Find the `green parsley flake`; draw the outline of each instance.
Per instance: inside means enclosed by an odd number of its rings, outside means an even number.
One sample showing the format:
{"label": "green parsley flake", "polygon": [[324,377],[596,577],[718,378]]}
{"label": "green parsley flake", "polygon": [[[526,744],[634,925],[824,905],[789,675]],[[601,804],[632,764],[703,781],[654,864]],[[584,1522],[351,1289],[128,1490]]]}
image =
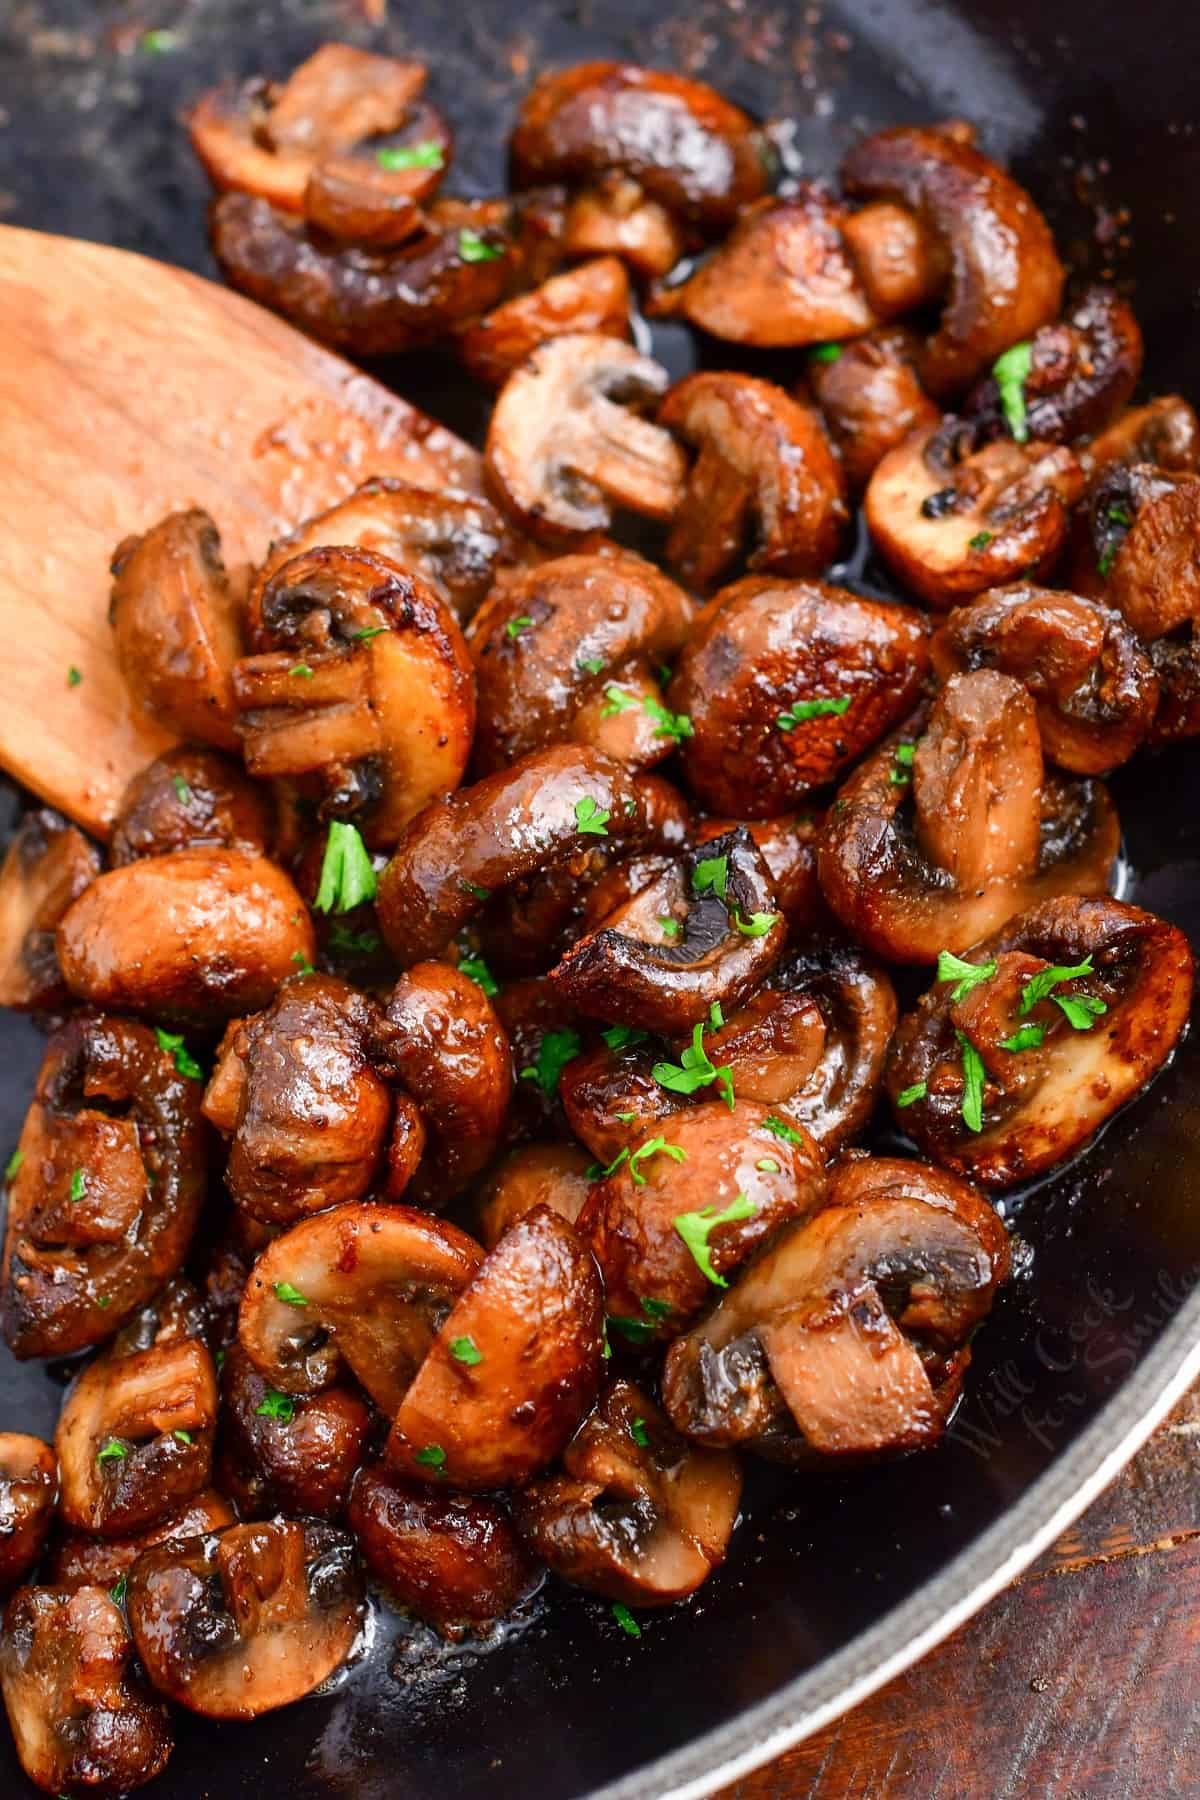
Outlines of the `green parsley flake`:
{"label": "green parsley flake", "polygon": [[618,1112],[615,1116],[618,1120],[624,1123],[632,1122],[636,1119],[637,1115],[635,1111],[625,1111],[623,1112]]}
{"label": "green parsley flake", "polygon": [[593,796],[584,796],[575,803],[574,812],[577,829],[580,833],[607,836],[606,826],[611,816],[609,811],[601,809]]}
{"label": "green parsley flake", "polygon": [[605,666],[605,661],[602,657],[581,658],[576,665],[579,671],[587,674],[596,675],[602,672]]}
{"label": "green parsley flake", "polygon": [[295,1401],[293,1397],[268,1387],[263,1399],[256,1409],[256,1416],[262,1416],[284,1425],[291,1424],[295,1413]]}
{"label": "green parsley flake", "polygon": [[370,642],[374,637],[385,633],[391,628],[384,625],[356,629],[349,634],[351,640],[364,643]]}
{"label": "green parsley flake", "polygon": [[751,938],[758,938],[766,935],[782,915],[758,911],[751,914],[748,919],[741,913],[740,909],[734,908],[732,915],[734,925],[739,933]]}
{"label": "green parsley flake", "polygon": [[1052,996],[1054,1002],[1062,1011],[1075,1030],[1088,1030],[1092,1028],[1097,1018],[1108,1010],[1105,1001],[1091,995],[1083,994],[1075,996]]}
{"label": "green parsley flake", "polygon": [[722,900],[726,900],[728,876],[728,854],[723,854],[716,857],[703,859],[698,862],[693,873],[692,880],[693,891],[697,896],[711,891]]}
{"label": "green parsley flake", "polygon": [[757,1204],[742,1192],[727,1207],[720,1211],[711,1205],[700,1210],[679,1215],[673,1221],[674,1228],[683,1241],[706,1279],[715,1285],[727,1287],[728,1281],[716,1272],[712,1264],[709,1243],[710,1233],[719,1225],[740,1221],[754,1216],[757,1211]]}
{"label": "green parsley flake", "polygon": [[1013,438],[1017,443],[1025,443],[1029,437],[1025,391],[1025,385],[1032,368],[1033,351],[1031,342],[1027,341],[1013,346],[996,359],[991,371],[997,383],[1001,407]]}
{"label": "green parsley flake", "polygon": [[176,1440],[189,1447],[193,1445],[194,1441],[192,1434],[185,1430],[177,1429],[172,1434]]}
{"label": "green parsley flake", "polygon": [[961,959],[951,952],[945,950],[939,953],[935,980],[940,984],[951,980],[956,983],[949,995],[950,1004],[955,1004],[976,987],[995,976],[998,966],[995,958],[980,964],[972,964]]}
{"label": "green parsley flake", "polygon": [[477,885],[460,878],[459,883],[460,890],[481,902],[486,902],[491,896],[491,892],[488,888]]}
{"label": "green parsley flake", "polygon": [[920,1081],[902,1090],[897,1096],[897,1106],[902,1109],[906,1109],[918,1101],[927,1097],[928,1089],[926,1082]]}
{"label": "green parsley flake", "polygon": [[98,1453],[96,1459],[98,1463],[116,1460],[123,1460],[129,1455],[126,1447],[113,1438],[109,1438]]}
{"label": "green parsley flake", "polygon": [[686,1153],[681,1147],[670,1144],[659,1135],[632,1152],[629,1157],[630,1174],[635,1185],[646,1185],[646,1178],[639,1165],[643,1162],[657,1155],[665,1155],[675,1162],[680,1163],[686,1160]]}
{"label": "green parsley flake", "polygon": [[1019,1008],[1019,1016],[1024,1017],[1041,1001],[1049,996],[1055,987],[1070,980],[1080,979],[1094,973],[1091,956],[1087,955],[1079,964],[1072,966],[1053,966],[1039,972],[1024,983]]}
{"label": "green parsley flake", "polygon": [[762,1122],[764,1128],[782,1140],[796,1144],[803,1144],[803,1138],[802,1133],[774,1115],[767,1115]]}
{"label": "green parsley flake", "polygon": [[915,747],[912,743],[902,742],[893,748],[893,765],[889,772],[889,781],[895,786],[907,786],[912,780],[912,769],[915,753]]}
{"label": "green parsley flake", "polygon": [[674,714],[653,696],[647,696],[642,701],[643,710],[656,724],[654,736],[670,737],[676,744],[694,736],[694,727],[690,716],[684,713]]}
{"label": "green parsley flake", "polygon": [[843,353],[843,347],[838,343],[830,342],[815,345],[811,347],[808,354],[811,361],[827,364],[837,361]]}
{"label": "green parsley flake", "polygon": [[610,1050],[616,1051],[642,1043],[647,1039],[649,1034],[645,1030],[625,1025],[615,1025],[604,1030],[602,1036],[604,1042]]}
{"label": "green parsley flake", "polygon": [[186,1078],[199,1081],[204,1079],[204,1072],[201,1066],[190,1053],[187,1048],[182,1034],[170,1033],[159,1027],[155,1027],[155,1034],[160,1049],[172,1056],[176,1070]]}
{"label": "green parsley flake", "polygon": [[467,1366],[476,1366],[483,1361],[483,1357],[474,1341],[469,1335],[458,1337],[451,1341],[450,1348],[452,1357],[457,1361]]}
{"label": "green parsley flake", "polygon": [[961,1115],[968,1129],[976,1134],[983,1130],[983,1092],[985,1076],[984,1064],[979,1052],[963,1033],[956,1030],[955,1034],[961,1050],[963,1073],[963,1089],[961,1105]]}
{"label": "green parsley flake", "polygon": [[499,991],[499,986],[492,974],[485,959],[481,956],[474,955],[461,958],[458,964],[459,971],[477,984],[488,998],[494,997]]}
{"label": "green parsley flake", "polygon": [[67,675],[67,685],[71,688],[75,688],[81,684],[83,677],[79,669],[73,665],[69,667]]}
{"label": "green parsley flake", "polygon": [[1000,1047],[1011,1053],[1018,1053],[1026,1050],[1039,1048],[1044,1040],[1047,1028],[1040,1023],[1032,1022],[1020,1027],[1012,1036],[1000,1041]]}
{"label": "green parsley flake", "polygon": [[291,959],[297,966],[298,973],[302,976],[306,976],[315,973],[314,966],[308,959],[302,951],[298,950],[292,953]]}
{"label": "green parsley flake", "polygon": [[755,1166],[758,1171],[766,1173],[777,1173],[781,1171],[781,1166],[776,1159],[769,1157],[765,1157],[758,1160]]}
{"label": "green parsley flake", "polygon": [[664,935],[670,940],[674,940],[680,937],[683,931],[682,923],[668,916],[658,918],[658,924]]}
{"label": "green parsley flake", "polygon": [[299,1307],[306,1307],[309,1303],[306,1297],[302,1295],[288,1280],[274,1283],[274,1292],[278,1300],[288,1305]]}
{"label": "green parsley flake", "polygon": [[330,824],[319,884],[314,904],[318,911],[344,913],[373,900],[377,890],[376,875],[368,852],[356,825],[335,820]]}
{"label": "green parsley flake", "polygon": [[445,166],[441,146],[435,140],[424,140],[414,144],[394,147],[384,146],[376,151],[376,160],[379,166],[388,171],[403,171],[419,169],[440,170]]}
{"label": "green parsley flake", "polygon": [[478,233],[469,228],[462,228],[458,235],[458,249],[461,260],[467,263],[480,263],[500,259],[504,253],[503,248],[489,243]]}
{"label": "green parsley flake", "polygon": [[345,954],[371,954],[381,949],[381,940],[378,934],[372,932],[354,933],[340,923],[335,923],[331,928],[328,941],[330,949]]}
{"label": "green parsley flake", "polygon": [[112,1296],[107,1295],[102,1296],[98,1296],[96,1303],[100,1309],[105,1310],[111,1305]]}
{"label": "green parsley flake", "polygon": [[968,548],[972,550],[983,550],[993,541],[994,533],[983,529],[968,541]]}
{"label": "green parsley flake", "polygon": [[639,704],[637,696],[610,683],[605,690],[605,704],[601,712],[601,718],[608,718],[636,708]]}
{"label": "green parsley flake", "polygon": [[5,1182],[11,1182],[19,1171],[25,1159],[24,1152],[18,1149],[13,1152],[5,1166],[4,1175]]}
{"label": "green parsley flake", "polygon": [[640,1638],[642,1634],[642,1630],[628,1607],[620,1602],[615,1602],[611,1609],[613,1618],[622,1630],[631,1637]]}
{"label": "green parsley flake", "polygon": [[138,40],[138,48],[146,54],[166,54],[175,49],[180,40],[176,32],[163,28],[145,31]]}
{"label": "green parsley flake", "polygon": [[190,803],[192,796],[192,791],[189,785],[181,775],[175,774],[170,778],[180,803],[185,806]]}
{"label": "green parsley flake", "polygon": [[851,696],[824,698],[797,702],[789,709],[782,712],[777,716],[776,725],[781,732],[788,733],[801,724],[823,716],[844,716],[851,704]]}
{"label": "green parsley flake", "polygon": [[710,1004],[709,1015],[709,1028],[714,1031],[722,1029],[725,1023],[720,1001],[715,1001]]}
{"label": "green parsley flake", "polygon": [[532,617],[528,615],[521,615],[508,621],[505,627],[505,633],[508,638],[515,640],[527,629],[532,626],[534,622]]}
{"label": "green parsley flake", "polygon": [[645,1345],[654,1335],[655,1327],[651,1322],[622,1315],[610,1315],[606,1318],[606,1326],[613,1329],[630,1343],[640,1346]]}
{"label": "green parsley flake", "polygon": [[640,1448],[648,1448],[650,1440],[645,1421],[643,1417],[636,1417],[629,1426],[629,1432],[632,1439]]}
{"label": "green parsley flake", "polygon": [[291,667],[288,672],[291,677],[307,680],[313,679],[314,672],[311,666],[304,662],[299,662]]}
{"label": "green parsley flake", "polygon": [[682,1051],[680,1066],[663,1061],[653,1065],[652,1076],[657,1083],[670,1091],[691,1095],[703,1087],[715,1082],[722,1097],[732,1112],[735,1105],[731,1069],[727,1066],[718,1067],[713,1064],[703,1044],[704,1025],[699,1022],[694,1027],[692,1045]]}
{"label": "green parsley flake", "polygon": [[110,1599],[118,1606],[122,1605],[125,1601],[127,1589],[127,1575],[122,1575],[110,1591]]}
{"label": "green parsley flake", "polygon": [[566,1065],[578,1055],[582,1047],[582,1039],[572,1027],[560,1031],[546,1033],[542,1039],[535,1064],[521,1071],[521,1079],[534,1081],[547,1098],[553,1098],[557,1091],[562,1072]]}
{"label": "green parsley flake", "polygon": [[429,1444],[415,1454],[415,1460],[419,1465],[433,1469],[440,1475],[443,1473],[446,1457],[446,1451],[438,1444]]}
{"label": "green parsley flake", "polygon": [[85,1178],[84,1171],[80,1168],[76,1168],[72,1175],[69,1192],[70,1202],[77,1203],[84,1197],[85,1189]]}

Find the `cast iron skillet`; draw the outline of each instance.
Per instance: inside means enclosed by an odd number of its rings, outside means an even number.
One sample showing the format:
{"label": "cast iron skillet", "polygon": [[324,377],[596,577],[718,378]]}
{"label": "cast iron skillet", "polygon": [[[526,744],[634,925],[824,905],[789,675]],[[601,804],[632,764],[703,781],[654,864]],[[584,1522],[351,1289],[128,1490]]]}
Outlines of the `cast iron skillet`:
{"label": "cast iron skillet", "polygon": [[[1064,1175],[1010,1205],[1030,1250],[1022,1275],[979,1339],[965,1405],[946,1444],[920,1459],[835,1479],[751,1472],[751,1528],[738,1531],[728,1563],[689,1607],[646,1619],[639,1643],[621,1634],[603,1603],[556,1592],[491,1655],[433,1654],[428,1636],[381,1614],[371,1654],[329,1693],[247,1728],[179,1717],[177,1753],[152,1792],[163,1800],[408,1796],[460,1800],[515,1794],[633,1800],[707,1792],[843,1710],[950,1629],[1024,1564],[1112,1475],[1200,1365],[1200,1034],[1192,1033],[1162,1078]],[[175,122],[180,107],[227,72],[286,71],[323,36],[349,37],[425,56],[459,137],[455,185],[482,193],[502,181],[499,147],[530,71],[588,56],[617,55],[698,72],[756,113],[795,119],[794,147],[809,172],[830,171],[848,138],[880,124],[965,115],[1032,188],[1076,259],[1098,268],[1095,201],[1131,207],[1136,234],[1120,270],[1135,276],[1152,388],[1200,392],[1200,131],[1193,128],[1200,13],[1169,0],[1142,0],[1132,13],[1083,0],[964,0],[960,8],[909,0],[847,0],[810,27],[808,4],[734,6],[698,0],[393,0],[393,21],[372,32],[360,0],[192,0],[180,41],[166,54],[130,48],[147,26],[174,23],[174,0],[120,10],[81,0],[34,0],[0,31],[0,97],[11,119],[0,135],[0,187],[9,220],[137,249],[211,273],[201,225],[206,191]],[[1131,895],[1200,939],[1200,746],[1123,772],[1113,783],[1125,827]],[[0,1017],[0,1157],[14,1144],[40,1050],[32,1027]],[[52,1433],[59,1388],[42,1368],[19,1368],[0,1351],[0,1426]],[[428,359],[390,372],[407,394],[461,429],[478,420],[476,397]],[[0,1793],[25,1793],[6,1740],[0,1747]],[[688,353],[681,333],[658,344],[678,370]]]}

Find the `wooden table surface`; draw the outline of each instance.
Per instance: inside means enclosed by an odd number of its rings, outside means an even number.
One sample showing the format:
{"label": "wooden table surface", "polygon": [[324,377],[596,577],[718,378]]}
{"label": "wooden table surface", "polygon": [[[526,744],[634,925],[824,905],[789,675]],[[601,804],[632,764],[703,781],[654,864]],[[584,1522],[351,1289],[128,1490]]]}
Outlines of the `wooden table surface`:
{"label": "wooden table surface", "polygon": [[774,1763],[724,1791],[719,1800],[1165,1800],[1169,1796],[1200,1797],[1200,1387],[1196,1386],[1108,1491],[1024,1576],[928,1657],[840,1720]]}

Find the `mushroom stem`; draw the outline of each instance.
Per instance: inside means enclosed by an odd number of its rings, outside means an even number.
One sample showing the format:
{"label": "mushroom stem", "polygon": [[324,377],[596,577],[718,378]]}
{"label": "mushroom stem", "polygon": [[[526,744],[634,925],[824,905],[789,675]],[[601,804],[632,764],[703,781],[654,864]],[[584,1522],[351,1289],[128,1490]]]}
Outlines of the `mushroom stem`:
{"label": "mushroom stem", "polygon": [[932,711],[928,728],[912,758],[917,838],[930,859],[950,873],[961,890],[983,887],[1004,878],[1026,879],[1036,871],[1039,853],[1043,761],[1034,702],[1021,684],[997,671],[981,671],[951,679]]}

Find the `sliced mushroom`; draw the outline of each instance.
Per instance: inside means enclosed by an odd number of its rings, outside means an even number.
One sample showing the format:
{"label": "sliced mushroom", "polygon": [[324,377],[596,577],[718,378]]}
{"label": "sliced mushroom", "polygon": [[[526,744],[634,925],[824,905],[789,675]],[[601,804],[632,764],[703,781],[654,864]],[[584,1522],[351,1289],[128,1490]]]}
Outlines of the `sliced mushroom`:
{"label": "sliced mushroom", "polygon": [[55,933],[63,914],[99,873],[100,854],[82,833],[54,810],[42,809],[25,814],[8,846],[0,872],[0,1005],[35,1012],[61,1005],[68,998],[56,954]]}
{"label": "sliced mushroom", "polygon": [[492,1171],[480,1191],[478,1201],[479,1234],[486,1248],[492,1249],[511,1226],[537,1208],[546,1207],[573,1225],[592,1190],[588,1175],[589,1157],[574,1145],[541,1143],[522,1146],[509,1153]]}
{"label": "sliced mushroom", "polygon": [[325,796],[325,809],[338,816],[361,816],[368,842],[386,846],[429,800],[458,786],[467,764],[475,718],[473,677],[465,642],[451,609],[420,579],[376,551],[321,546],[283,562],[261,589],[253,622],[258,653],[241,660],[233,673],[241,734],[248,771],[260,777],[311,777]]}
{"label": "sliced mushroom", "polygon": [[761,854],[776,889],[777,902],[794,932],[811,929],[828,922],[828,916],[817,878],[816,849],[823,816],[818,812],[789,813],[780,816],[744,821],[708,817],[696,825],[695,838],[700,844],[713,840],[744,823]]}
{"label": "sliced mushroom", "polygon": [[370,1039],[378,1064],[401,1082],[418,1105],[429,1138],[417,1176],[404,1192],[411,1203],[441,1209],[492,1160],[504,1128],[512,1087],[511,1054],[507,1037],[481,985],[441,962],[422,962],[409,969],[396,983]]}
{"label": "sliced mushroom", "polygon": [[205,511],[195,509],[170,514],[141,536],[128,537],[117,546],[112,562],[113,586],[109,614],[118,664],[135,703],[167,729],[225,750],[238,751],[231,671],[241,652],[240,610],[223,563],[217,526]]}
{"label": "sliced mushroom", "polygon": [[283,1394],[301,1395],[328,1388],[347,1365],[386,1416],[394,1417],[409,1385],[456,1299],[484,1259],[478,1243],[455,1227],[406,1206],[352,1202],[305,1220],[274,1240],[256,1261],[245,1290],[239,1321],[239,1342],[262,1375]]}
{"label": "sliced mushroom", "polygon": [[449,487],[434,492],[391,477],[373,477],[344,499],[273,544],[252,585],[248,610],[253,629],[264,626],[265,589],[279,570],[295,556],[322,548],[345,547],[376,553],[417,574],[462,621],[468,618],[487,594],[500,568],[514,556],[514,546],[502,519],[484,499]]}
{"label": "sliced mushroom", "polygon": [[937,129],[901,126],[876,133],[857,143],[842,162],[841,179],[849,194],[906,206],[941,250],[950,267],[949,289],[938,330],[928,343],[922,360],[922,382],[935,396],[962,389],[1004,350],[1026,338],[1058,315],[1064,276],[1049,228],[1025,190],[969,143]]}
{"label": "sliced mushroom", "polygon": [[723,1560],[737,1518],[742,1478],[736,1458],[728,1452],[695,1447],[682,1440],[647,1394],[623,1378],[611,1383],[563,1456],[564,1473],[537,1481],[514,1499],[518,1525],[538,1554],[565,1580],[620,1601],[640,1606],[666,1605],[692,1594]]}
{"label": "sliced mushroom", "polygon": [[391,1117],[391,1096],[371,1060],[371,1037],[379,1018],[376,1005],[337,977],[311,974],[283,984],[270,1007],[227,1036],[205,1105],[206,1116],[220,1130],[232,1125],[226,1181],[235,1203],[266,1224],[285,1225],[328,1206],[361,1198],[374,1181]]}
{"label": "sliced mushroom", "polygon": [[[668,1053],[662,1041],[651,1039],[647,1032],[620,1026],[601,1043],[582,1050],[563,1069],[559,1083],[559,1097],[570,1129],[596,1159],[587,1173],[594,1178],[638,1144],[649,1140],[664,1122],[689,1105],[688,1099],[655,1081],[653,1070],[666,1060]],[[695,1096],[701,1100],[711,1097],[712,1088],[701,1087]],[[591,1180],[586,1180],[582,1195],[585,1202],[592,1192]]]}
{"label": "sliced mushroom", "polygon": [[241,1518],[261,1518],[275,1513],[333,1519],[344,1509],[370,1424],[370,1410],[361,1396],[349,1386],[335,1386],[310,1396],[292,1396],[275,1391],[237,1344],[228,1351],[222,1374],[221,1434],[217,1470],[218,1483],[236,1501]]}
{"label": "sliced mushroom", "polygon": [[121,1583],[144,1550],[175,1538],[188,1538],[224,1529],[236,1522],[232,1506],[215,1488],[203,1490],[141,1531],[127,1536],[103,1537],[70,1529],[58,1535],[51,1555],[50,1572],[54,1585],[70,1591],[95,1586],[122,1596]]}
{"label": "sliced mushroom", "polygon": [[669,706],[691,718],[693,731],[680,748],[689,785],[707,808],[743,819],[777,814],[832,780],[913,707],[928,667],[926,625],[917,611],[870,600],[819,582],[790,582],[751,576],[722,590],[705,609],[679,661],[666,697]]}
{"label": "sliced mushroom", "polygon": [[340,245],[263,199],[244,193],[223,193],[209,212],[212,251],[231,285],[278,312],[321,341],[365,357],[389,355],[428,345],[502,300],[517,262],[517,250],[506,229],[487,213],[474,213],[475,222],[431,208],[422,215],[422,230],[397,246],[380,248]]}
{"label": "sliced mushroom", "polygon": [[732,223],[740,207],[762,194],[768,184],[759,137],[750,118],[707,85],[685,77],[627,63],[597,61],[542,75],[524,100],[509,148],[517,183],[558,182],[589,183],[615,172],[635,180],[647,195],[683,221],[705,232],[719,231]]}
{"label": "sliced mushroom", "polygon": [[1063,893],[1100,894],[1106,890],[1119,845],[1118,817],[1101,783],[1059,776],[1044,771],[1034,703],[1020,683],[997,671],[985,669],[952,678],[929,710],[915,715],[901,735],[883,745],[850,777],[827,815],[817,858],[823,892],[836,915],[870,951],[894,962],[933,962],[942,949],[960,950],[1040,899]]}
{"label": "sliced mushroom", "polygon": [[665,1365],[663,1403],[676,1428],[703,1444],[744,1445],[776,1460],[816,1463],[927,1448],[941,1437],[970,1359],[969,1338],[990,1309],[996,1289],[1009,1273],[1009,1250],[1003,1225],[977,1193],[963,1182],[922,1165],[883,1157],[845,1162],[834,1177],[827,1205],[813,1217],[787,1229],[705,1319],[671,1346]]}
{"label": "sliced mushroom", "polygon": [[564,1218],[544,1206],[519,1219],[496,1245],[450,1311],[399,1405],[387,1446],[387,1459],[406,1477],[482,1489],[521,1484],[558,1454],[592,1403],[601,1379],[603,1295],[594,1262]]}
{"label": "sliced mushroom", "polygon": [[73,1019],[50,1042],[21,1138],[16,1169],[10,1176],[0,1315],[8,1346],[18,1358],[64,1356],[107,1339],[177,1271],[184,1258],[204,1202],[207,1150],[200,1113],[201,1084],[178,1071],[175,1054],[142,1025],[98,1016]]}
{"label": "sliced mushroom", "polygon": [[[924,220],[906,206],[878,200],[842,216],[841,232],[871,311],[880,319],[889,320],[927,306],[944,292],[951,268],[946,246]],[[953,136],[944,125],[934,130]]]}
{"label": "sliced mushroom", "polygon": [[561,250],[568,258],[610,256],[624,260],[639,275],[650,278],[666,275],[684,253],[685,232],[672,213],[658,201],[648,199],[642,186],[631,177],[612,173],[574,195],[566,206],[561,235]]}
{"label": "sliced mushroom", "polygon": [[443,1494],[398,1479],[381,1466],[363,1468],[356,1479],[347,1517],[369,1569],[404,1606],[454,1639],[466,1628],[481,1628],[499,1620],[535,1589],[539,1579],[538,1569],[515,1531],[510,1515],[498,1501],[487,1497]]}
{"label": "sliced mushroom", "polygon": [[363,1583],[351,1536],[327,1524],[275,1521],[235,1525],[223,1532],[169,1542],[144,1552],[128,1576],[127,1605],[130,1627],[151,1683],[168,1698],[211,1719],[250,1719],[300,1699],[333,1674],[352,1652],[364,1615]]}
{"label": "sliced mushroom", "polygon": [[825,424],[840,457],[848,486],[857,493],[862,490],[884,456],[904,441],[911,433],[936,427],[941,413],[921,387],[916,367],[918,340],[905,326],[887,326],[845,343],[820,347],[809,361],[808,380]]}
{"label": "sliced mushroom", "polygon": [[687,468],[683,452],[666,431],[637,414],[662,396],[670,380],[663,366],[628,345],[597,332],[569,333],[544,344],[505,382],[492,413],[485,451],[485,472],[492,490],[507,513],[541,542],[565,542],[578,533],[608,530],[614,506],[664,520],[675,514]]}
{"label": "sliced mushroom", "polygon": [[281,982],[313,958],[316,944],[307,908],[286,874],[267,858],[236,848],[193,848],[139,860],[101,875],[71,906],[57,928],[57,953],[69,991],[96,1006],[150,1013],[154,1017],[217,1023],[267,1005]]}
{"label": "sliced mushroom", "polygon": [[1089,476],[1115,463],[1153,463],[1170,472],[1192,472],[1200,465],[1200,423],[1192,406],[1181,395],[1161,396],[1144,405],[1129,409],[1104,431],[1079,451],[1080,458]]}
{"label": "sliced mushroom", "polygon": [[873,544],[898,579],[933,607],[943,609],[964,602],[984,590],[1018,578],[1037,579],[1049,572],[1066,540],[1069,510],[1083,491],[1083,473],[1073,453],[1067,446],[997,440],[979,448],[978,427],[950,417],[939,425],[913,434],[878,463],[866,491],[865,513]]}
{"label": "sliced mushroom", "polygon": [[159,757],[133,778],[124,792],[113,826],[109,849],[110,866],[117,867],[143,858],[195,847],[231,847],[267,855],[273,834],[270,801],[261,788],[249,780],[241,768],[210,749],[178,747]]}
{"label": "sliced mushroom", "polygon": [[887,1084],[901,1124],[938,1161],[991,1187],[1009,1187],[1061,1162],[1147,1084],[1169,1058],[1187,1022],[1192,986],[1192,956],[1182,932],[1146,912],[1113,900],[1070,896],[1039,904],[971,948],[969,960],[986,973],[961,994],[955,981],[938,982],[901,1021],[890,1056]]}
{"label": "sliced mushroom", "polygon": [[[759,984],[781,952],[787,931],[766,867],[747,830],[743,827],[693,850],[680,868],[674,906],[659,898],[660,884],[653,884],[598,929],[580,938],[550,973],[555,986],[576,1010],[590,1017],[650,1030],[684,1032],[709,1015],[714,1002],[731,1010]],[[682,930],[664,934],[660,916],[682,911]]]}
{"label": "sliced mushroom", "polygon": [[752,520],[756,535],[748,566],[783,576],[816,573],[833,560],[847,516],[840,471],[816,414],[773,384],[745,374],[704,372],[689,375],[671,389],[659,411],[659,422],[677,432],[698,453],[668,539],[666,556],[690,587],[709,590],[741,553]]}
{"label": "sliced mushroom", "polygon": [[473,767],[484,776],[556,741],[577,741],[624,762],[645,766],[662,759],[675,747],[677,724],[663,708],[653,669],[680,650],[696,616],[687,594],[649,562],[627,551],[608,550],[552,558],[497,589],[477,614],[468,638],[478,681],[478,727],[473,750]]}
{"label": "sliced mushroom", "polygon": [[603,1277],[610,1325],[636,1342],[673,1337],[684,1331],[716,1290],[785,1224],[815,1212],[825,1199],[824,1161],[807,1132],[780,1122],[768,1107],[740,1097],[732,1113],[721,1100],[710,1099],[663,1122],[657,1135],[623,1155],[597,1184],[578,1221],[578,1232],[594,1253]]}
{"label": "sliced mushroom", "polygon": [[[1065,318],[1039,328],[1030,341],[1029,370],[1022,383],[1025,411],[1022,429],[1034,440],[1060,443],[1102,431],[1126,405],[1140,376],[1143,356],[1142,335],[1131,307],[1109,287],[1091,286]],[[989,376],[969,395],[964,410],[967,417],[979,419],[988,437],[1011,432],[995,376]]]}
{"label": "sliced mushroom", "polygon": [[51,1447],[37,1437],[15,1432],[0,1432],[0,1592],[7,1591],[25,1578],[39,1558],[55,1510],[59,1485],[57,1461]]}
{"label": "sliced mushroom", "polygon": [[458,342],[458,353],[472,376],[490,387],[499,387],[543,343],[567,333],[598,333],[618,339],[631,338],[630,284],[622,262],[615,256],[602,256],[555,275],[533,290],[507,301],[469,327]]}
{"label": "sliced mushroom", "polygon": [[42,1791],[62,1796],[67,1791],[118,1796],[149,1781],[164,1769],[174,1744],[165,1708],[148,1690],[134,1657],[134,1646],[121,1613],[108,1594],[91,1586],[77,1591],[48,1587],[25,1587],[14,1594],[6,1610],[0,1642],[0,1683],[19,1763],[30,1781]]}
{"label": "sliced mushroom", "polygon": [[491,896],[522,878],[561,863],[595,840],[635,847],[654,832],[661,809],[660,787],[649,777],[638,779],[607,757],[575,746],[560,745],[538,752],[426,808],[408,827],[378,881],[377,908],[379,923],[391,952],[405,965],[439,954]]}
{"label": "sliced mushroom", "polygon": [[949,614],[933,638],[931,652],[934,670],[943,681],[962,671],[993,667],[1021,681],[1036,702],[1039,733],[1046,755],[1064,769],[1087,775],[1102,774],[1127,761],[1147,735],[1158,704],[1158,683],[1153,664],[1118,614],[1095,602],[1070,593],[1018,584],[993,590]]}

